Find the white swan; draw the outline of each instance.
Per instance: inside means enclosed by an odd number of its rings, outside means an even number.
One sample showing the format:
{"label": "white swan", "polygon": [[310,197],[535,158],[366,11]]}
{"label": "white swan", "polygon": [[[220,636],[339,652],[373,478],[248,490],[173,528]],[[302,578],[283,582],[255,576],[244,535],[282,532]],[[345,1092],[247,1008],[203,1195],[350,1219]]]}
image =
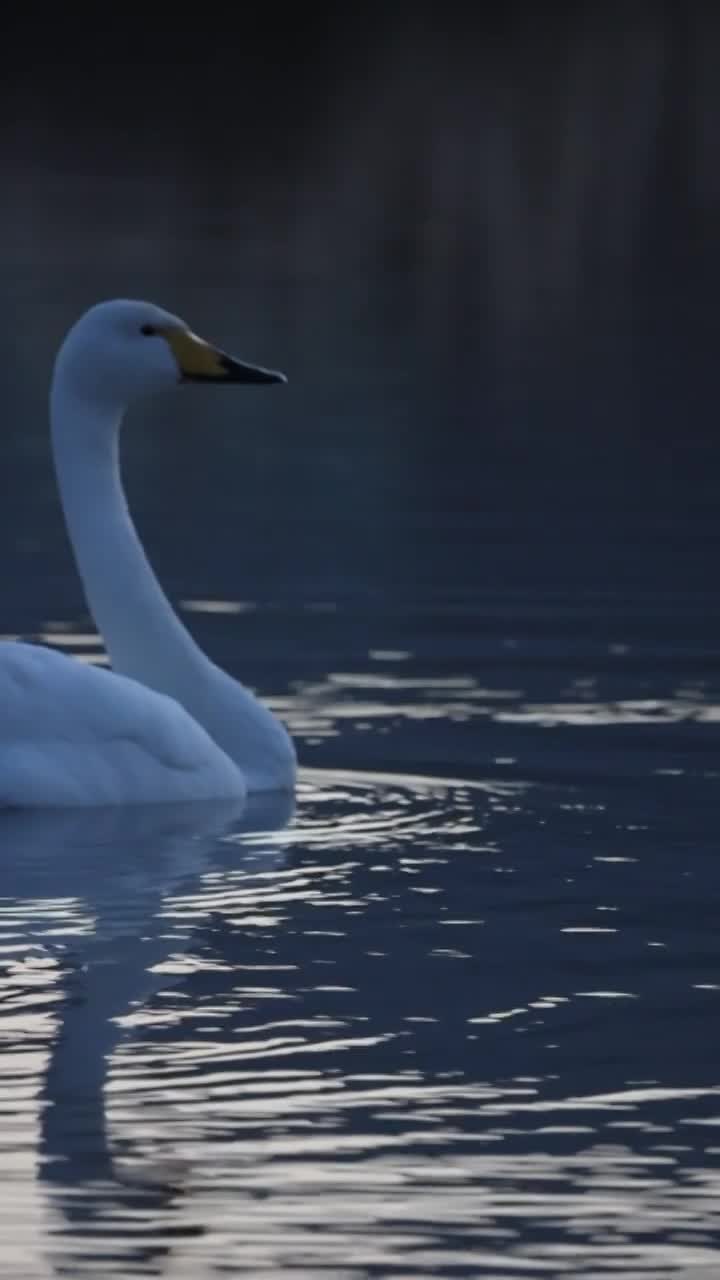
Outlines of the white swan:
{"label": "white swan", "polygon": [[116,300],[95,305],[72,326],[56,357],[50,392],[50,418],[55,465],[67,527],[89,607],[106,647],[113,670],[92,666],[42,646],[11,641],[0,644],[0,807],[55,807],[187,801],[245,796],[248,791],[293,789],[297,757],[284,726],[249,691],[208,660],[177,617],[149,565],[127,509],[120,477],[117,434],[125,411],[134,399],[188,382],[215,384],[286,382],[284,375],[237,361],[195,335],[181,319],[145,301]]}

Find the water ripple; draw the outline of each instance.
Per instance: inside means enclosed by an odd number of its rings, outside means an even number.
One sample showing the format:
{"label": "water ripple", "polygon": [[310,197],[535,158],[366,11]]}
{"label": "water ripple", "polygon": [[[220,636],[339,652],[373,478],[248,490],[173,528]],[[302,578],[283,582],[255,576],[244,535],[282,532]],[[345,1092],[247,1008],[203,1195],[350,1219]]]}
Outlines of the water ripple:
{"label": "water ripple", "polygon": [[[627,745],[618,770],[637,779],[632,790],[596,770],[591,750],[579,762],[572,745],[548,746],[542,759],[518,737],[464,769],[423,769],[418,737],[409,750],[403,724],[423,722],[411,706],[462,706],[514,734],[610,730],[595,684],[580,699],[528,700],[520,683],[488,691],[478,680],[387,676],[327,682],[368,716],[367,688],[379,699],[375,747],[385,742],[382,768],[302,769],[295,811],[158,813],[142,818],[7,818],[0,832],[4,885],[0,908],[0,1043],[2,1047],[4,1196],[0,1225],[16,1274],[211,1274],[454,1275],[712,1275],[718,1219],[718,1089],[707,1029],[717,1012],[715,919],[708,879],[716,851],[695,833],[706,797],[702,774],[683,743],[661,779],[645,745]],[[655,699],[607,703],[626,730],[659,720],[680,726],[685,713]],[[314,707],[298,692],[295,713],[339,724],[335,702]],[[394,743],[406,768],[392,768]],[[667,1037],[670,1017],[683,1035]]]}

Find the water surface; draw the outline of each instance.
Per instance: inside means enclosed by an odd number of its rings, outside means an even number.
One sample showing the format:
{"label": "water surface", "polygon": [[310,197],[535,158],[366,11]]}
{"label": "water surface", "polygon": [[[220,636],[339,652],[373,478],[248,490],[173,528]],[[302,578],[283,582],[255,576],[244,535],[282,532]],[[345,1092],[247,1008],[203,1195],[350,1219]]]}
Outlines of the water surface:
{"label": "water surface", "polygon": [[[205,650],[269,701],[294,732],[302,764],[296,804],[126,813],[6,815],[0,820],[0,1237],[4,1272],[13,1276],[459,1276],[708,1277],[716,1273],[719,1155],[717,863],[720,692],[715,439],[716,247],[700,233],[713,200],[711,30],[644,8],[630,29],[605,6],[588,6],[561,31],[492,24],[492,39],[391,26],[371,58],[358,24],[354,42],[317,43],[314,66],[327,98],[305,86],[295,119],[249,110],[250,89],[218,61],[208,102],[183,94],[177,114],[128,139],[125,115],[94,122],[81,92],[56,117],[33,100],[6,126],[2,163],[15,176],[2,212],[3,339],[16,356],[3,366],[1,633],[47,642],[86,662],[104,660],[64,539],[47,446],[46,374],[63,329],[86,304],[108,294],[152,296],[243,357],[286,370],[288,387],[170,397],[132,411],[122,446],[131,507],[165,587]],[[210,123],[221,101],[236,123],[246,166],[239,175]]]}
{"label": "water surface", "polygon": [[[294,811],[238,815],[213,809],[157,815],[7,819],[2,834],[4,1158],[3,1239],[27,1274],[216,1274],[582,1275],[675,1275],[713,1266],[718,1187],[716,1020],[719,993],[714,902],[716,765],[708,737],[719,709],[714,665],[669,636],[652,654],[642,632],[653,612],[647,600],[618,622],[619,600],[600,612],[592,602],[544,608],[544,635],[509,644],[532,631],[538,606],[507,597],[503,609],[515,625],[479,658],[465,637],[468,611],[434,610],[436,654],[451,648],[452,662],[389,648],[274,693],[307,757]],[[193,612],[201,634],[231,664],[239,615]],[[324,616],[331,637],[347,622],[340,608]],[[389,612],[379,625],[396,644],[399,621]]]}

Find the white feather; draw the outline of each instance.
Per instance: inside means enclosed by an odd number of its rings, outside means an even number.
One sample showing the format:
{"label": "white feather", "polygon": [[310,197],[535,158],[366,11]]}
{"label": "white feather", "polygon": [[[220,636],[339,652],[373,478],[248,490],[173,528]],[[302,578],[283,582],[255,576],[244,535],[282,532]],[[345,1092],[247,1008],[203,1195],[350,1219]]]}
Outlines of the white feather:
{"label": "white feather", "polygon": [[82,662],[42,646],[7,641],[0,653],[0,807],[50,807],[150,803],[242,797],[247,789],[242,772],[175,700],[101,667]]}
{"label": "white feather", "polygon": [[[40,646],[9,642],[0,645],[0,807],[46,807],[159,803],[242,797],[249,791],[292,790],[297,760],[285,727],[247,689],[207,659],[173,611],[149,565],[126,506],[118,463],[118,432],[125,409],[133,398],[177,386],[183,372],[175,351],[198,342],[181,321],[149,304],[120,301],[94,307],[73,327],[59,351],[51,388],[52,437],[56,469],[68,531],[88,603],[104,640],[113,668],[110,672]],[[237,365],[239,380],[271,381],[269,372]]]}

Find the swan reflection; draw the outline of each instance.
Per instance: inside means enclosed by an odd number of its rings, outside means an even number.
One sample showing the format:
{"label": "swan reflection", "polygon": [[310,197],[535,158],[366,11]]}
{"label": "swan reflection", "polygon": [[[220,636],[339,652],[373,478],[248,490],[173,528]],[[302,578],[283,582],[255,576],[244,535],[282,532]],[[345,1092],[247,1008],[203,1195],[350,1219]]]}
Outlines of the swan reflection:
{"label": "swan reflection", "polygon": [[[77,1233],[78,1226],[102,1232],[102,1224],[124,1209],[155,1211],[179,1193],[183,1171],[163,1167],[161,1161],[134,1165],[131,1153],[109,1143],[104,1094],[110,1061],[117,1044],[133,1035],[129,1016],[144,1001],[181,980],[170,961],[192,947],[198,921],[178,920],[162,910],[174,894],[191,892],[206,873],[221,878],[224,869],[256,871],[285,859],[283,849],[272,837],[293,820],[294,800],[288,793],[265,793],[241,802],[79,810],[8,812],[0,813],[0,944],[5,963],[0,985],[4,1009],[20,1042],[39,1038],[46,1056],[38,1108],[38,1176],[49,1192],[57,1220],[51,1234]],[[56,1025],[48,1052],[46,1035],[32,1036],[33,1015],[26,998],[38,975],[43,978],[42,1008],[50,997]],[[147,1230],[139,1257],[129,1239],[125,1263],[149,1261]],[[115,1261],[120,1247],[116,1227],[107,1233]],[[64,1245],[57,1269],[65,1273],[72,1259]],[[23,1014],[16,1015],[17,992],[21,990]],[[173,1228],[166,1222],[162,1234],[165,1241]]]}

